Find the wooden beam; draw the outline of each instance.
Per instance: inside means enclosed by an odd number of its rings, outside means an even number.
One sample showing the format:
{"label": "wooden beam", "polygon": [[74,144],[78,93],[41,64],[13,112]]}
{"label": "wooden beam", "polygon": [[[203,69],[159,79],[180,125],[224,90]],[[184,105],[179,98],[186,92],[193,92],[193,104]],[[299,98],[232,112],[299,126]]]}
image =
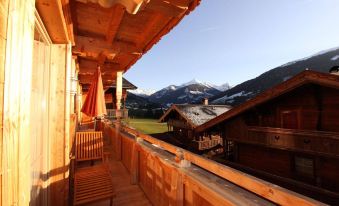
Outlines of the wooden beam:
{"label": "wooden beam", "polygon": [[93,38],[82,36],[76,36],[76,44],[73,48],[73,54],[80,56],[86,56],[95,57],[97,58],[100,53],[103,52],[109,57],[112,56],[114,59],[114,56],[118,53],[129,53],[138,52],[136,45],[136,44],[129,42],[118,41],[114,41],[113,45],[108,43],[103,39]]}
{"label": "wooden beam", "polygon": [[167,16],[172,17],[180,16],[181,15],[188,10],[188,4],[189,3],[185,4],[186,2],[184,1],[180,3],[179,1],[158,0],[157,0],[153,0],[148,3],[146,7],[151,10],[155,11]]}
{"label": "wooden beam", "polygon": [[36,7],[40,16],[43,21],[46,28],[54,44],[55,43],[68,43],[70,40],[68,34],[67,25],[64,16],[61,2],[58,0],[36,0]]}
{"label": "wooden beam", "polygon": [[[163,16],[159,13],[155,13],[154,15],[146,25],[143,31],[143,34],[139,36],[138,42],[138,46],[141,47],[147,44],[149,42],[145,42],[148,40],[149,41],[151,40],[150,37],[154,36],[154,31],[156,32],[162,28],[158,28],[157,29],[157,25],[159,27],[159,22]],[[162,26],[160,23],[160,27]],[[153,30],[153,35],[152,33]]]}
{"label": "wooden beam", "polygon": [[[79,59],[79,65],[80,69],[79,74],[91,74],[93,75],[96,70],[97,66],[98,66],[98,62],[94,60],[82,59],[83,58]],[[101,70],[102,74],[105,74],[106,72],[111,73],[120,70],[120,64],[116,63],[107,63],[107,62],[101,65]]]}
{"label": "wooden beam", "polygon": [[[75,44],[74,39],[74,28],[72,14],[70,2],[69,0],[61,0],[62,4],[63,11],[66,24],[68,35],[70,40],[73,46]],[[74,13],[73,16],[75,15]]]}
{"label": "wooden beam", "polygon": [[98,56],[97,61],[99,66],[100,64],[100,66],[104,65],[104,64],[106,60],[106,56],[102,51]]}
{"label": "wooden beam", "polygon": [[111,8],[110,21],[106,36],[106,39],[109,44],[112,44],[118,31],[119,27],[125,13],[125,9],[121,4],[117,4]]}
{"label": "wooden beam", "polygon": [[[93,81],[94,75],[90,74],[79,74],[78,77],[81,84],[89,84]],[[115,77],[113,74],[104,74],[106,75],[102,75],[103,82],[107,82],[109,80],[114,81]]]}
{"label": "wooden beam", "polygon": [[75,1],[86,4],[89,3],[99,3],[97,4],[104,8],[110,8],[115,5],[117,4],[121,4],[125,8],[127,12],[131,14],[135,14],[149,2],[148,0],[126,0],[108,1],[90,0],[75,0]]}

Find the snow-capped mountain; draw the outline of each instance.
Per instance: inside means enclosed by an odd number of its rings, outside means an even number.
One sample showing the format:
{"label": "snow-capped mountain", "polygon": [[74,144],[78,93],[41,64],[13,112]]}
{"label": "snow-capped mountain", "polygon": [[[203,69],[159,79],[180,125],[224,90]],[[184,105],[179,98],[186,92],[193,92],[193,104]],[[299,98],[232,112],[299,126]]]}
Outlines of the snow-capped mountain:
{"label": "snow-capped mountain", "polygon": [[208,98],[218,94],[225,90],[229,88],[229,84],[225,84],[218,86],[212,84],[195,79],[180,85],[179,86],[175,85],[171,85],[160,90],[156,92],[149,96],[149,101],[159,103],[167,107],[174,103],[176,104],[189,103],[197,103],[201,102],[203,98]]}
{"label": "snow-capped mountain", "polygon": [[174,103],[176,104],[189,103],[194,103],[201,102],[203,98],[207,98],[211,97],[220,93],[220,91],[212,87],[207,87],[206,85],[202,84],[190,84],[186,86],[173,86],[167,87],[153,94],[149,97],[149,100],[153,102],[159,103],[165,106],[169,106]]}
{"label": "snow-capped mountain", "polygon": [[139,88],[135,90],[128,90],[128,92],[135,94],[135,95],[143,97],[147,97],[151,95],[156,92],[156,90],[150,89],[141,89]]}
{"label": "snow-capped mountain", "polygon": [[227,104],[235,106],[244,102],[252,98],[258,94],[282,82],[287,80],[292,77],[306,69],[322,72],[328,72],[331,67],[335,65],[339,65],[339,47],[323,51],[322,51],[308,57],[287,63],[268,71],[253,79],[244,82],[230,89],[215,96],[210,98],[210,102],[213,104]]}
{"label": "snow-capped mountain", "polygon": [[196,84],[205,86],[209,88],[216,88],[217,86],[213,84],[205,82],[203,82],[197,79],[194,79],[181,85],[178,87],[183,87]]}
{"label": "snow-capped mountain", "polygon": [[224,83],[226,84],[223,84],[219,86],[214,86],[214,88],[218,89],[218,90],[223,92],[232,88],[231,87],[228,83]]}
{"label": "snow-capped mountain", "polygon": [[205,82],[195,79],[190,81],[177,86],[178,85],[170,85],[158,91],[152,90],[146,90],[142,89],[130,90],[129,92],[137,96],[142,97],[152,102],[160,104],[166,107],[174,103],[199,103],[204,98],[208,98],[220,93],[220,92],[225,91],[230,88],[229,84],[223,84],[219,86],[209,83]]}

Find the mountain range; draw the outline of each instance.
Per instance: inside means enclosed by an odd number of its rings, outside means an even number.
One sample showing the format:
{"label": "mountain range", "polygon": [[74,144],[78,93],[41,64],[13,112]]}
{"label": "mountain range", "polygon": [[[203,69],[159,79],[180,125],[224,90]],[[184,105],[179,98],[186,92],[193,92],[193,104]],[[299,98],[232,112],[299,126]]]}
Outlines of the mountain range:
{"label": "mountain range", "polygon": [[244,102],[262,92],[292,77],[306,69],[322,72],[328,72],[331,67],[335,65],[339,65],[339,48],[335,48],[326,50],[305,58],[290,62],[270,70],[253,79],[246,81],[231,88],[227,83],[223,85],[219,86],[194,79],[193,80],[178,86],[174,85],[170,85],[156,92],[148,90],[147,91],[139,90],[129,91],[134,94],[128,96],[127,101],[127,106],[131,102],[136,102],[134,99],[138,97],[138,102],[144,104],[154,103],[161,107],[168,107],[172,104],[195,103],[200,103],[203,98],[208,98],[211,104],[226,104],[235,106]]}
{"label": "mountain range", "polygon": [[146,98],[148,101],[156,103],[164,107],[168,107],[172,104],[197,103],[201,102],[205,98],[210,98],[221,93],[221,92],[225,91],[231,87],[227,83],[219,86],[197,80],[198,79],[194,79],[190,81],[180,85],[179,86],[175,85],[170,85],[158,91],[151,93],[146,93],[150,91],[142,92],[145,90],[134,90],[128,91],[131,93],[140,97]]}
{"label": "mountain range", "polygon": [[307,69],[325,73],[329,72],[330,68],[336,65],[339,65],[339,47],[323,51],[322,51],[314,55],[301,59],[294,61],[288,63],[272,69],[253,79],[244,82],[226,91],[214,96],[209,100],[213,104],[226,104],[235,106],[244,102],[254,97],[258,94],[285,81],[299,73]]}

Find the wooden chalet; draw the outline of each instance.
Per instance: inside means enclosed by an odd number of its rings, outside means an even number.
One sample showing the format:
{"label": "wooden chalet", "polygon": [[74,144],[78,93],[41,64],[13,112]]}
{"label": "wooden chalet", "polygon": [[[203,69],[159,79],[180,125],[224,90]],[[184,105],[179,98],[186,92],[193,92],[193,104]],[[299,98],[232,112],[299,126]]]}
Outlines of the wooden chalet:
{"label": "wooden chalet", "polygon": [[117,86],[116,81],[113,81],[109,88],[105,91],[105,97],[107,113],[107,117],[111,119],[112,118],[114,118],[121,117],[125,119],[128,118],[128,111],[126,108],[126,102],[127,94],[128,94],[127,90],[134,90],[138,88],[130,82],[124,78],[122,80],[122,101],[121,99],[122,107],[117,115],[116,98],[116,92]]}
{"label": "wooden chalet", "polygon": [[[101,72],[105,91],[116,81],[115,104],[117,111],[121,110],[121,104],[123,93],[123,74],[165,35],[200,4],[200,0],[0,0],[0,185],[0,206],[53,205],[61,206],[85,204],[89,202],[93,205],[167,205],[190,206],[207,205],[322,205],[323,203],[207,159],[144,134],[125,125],[119,120],[98,122],[101,131],[80,131],[82,100],[87,94],[87,89],[99,65]],[[334,189],[336,180],[331,185],[327,182],[331,179],[337,166],[323,162],[328,179],[324,178],[318,183]],[[330,123],[322,124],[320,128],[333,128],[338,121],[334,118]],[[335,139],[326,131],[324,137]],[[322,119],[327,122],[330,116],[323,115]],[[333,89],[329,89],[326,94],[332,94]],[[331,156],[332,152],[321,152]],[[80,165],[89,161],[91,165]],[[332,148],[335,142],[327,147]]]}
{"label": "wooden chalet", "polygon": [[198,127],[197,131],[203,132],[218,130],[222,132],[225,143],[225,156],[227,164],[296,191],[331,204],[339,204],[339,75],[320,73],[312,71],[305,71],[233,109]]}
{"label": "wooden chalet", "polygon": [[212,119],[231,109],[231,106],[221,105],[211,105],[205,104],[201,105],[185,104],[173,104],[158,121],[163,122],[167,122],[168,127],[168,131],[171,131],[172,135],[180,141],[185,145],[192,147],[196,150],[201,151],[210,149],[222,145],[222,140],[219,134],[201,135],[199,136],[194,133],[195,128]]}

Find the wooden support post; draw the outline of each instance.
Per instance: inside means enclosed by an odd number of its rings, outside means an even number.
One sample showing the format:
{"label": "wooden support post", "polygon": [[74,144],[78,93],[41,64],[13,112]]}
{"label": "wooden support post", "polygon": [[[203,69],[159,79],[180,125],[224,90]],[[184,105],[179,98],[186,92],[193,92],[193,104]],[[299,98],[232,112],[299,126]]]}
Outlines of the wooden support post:
{"label": "wooden support post", "polygon": [[120,118],[121,115],[120,111],[121,107],[122,91],[122,76],[123,72],[122,71],[118,71],[116,74],[117,79],[116,80],[116,117],[119,118]]}

